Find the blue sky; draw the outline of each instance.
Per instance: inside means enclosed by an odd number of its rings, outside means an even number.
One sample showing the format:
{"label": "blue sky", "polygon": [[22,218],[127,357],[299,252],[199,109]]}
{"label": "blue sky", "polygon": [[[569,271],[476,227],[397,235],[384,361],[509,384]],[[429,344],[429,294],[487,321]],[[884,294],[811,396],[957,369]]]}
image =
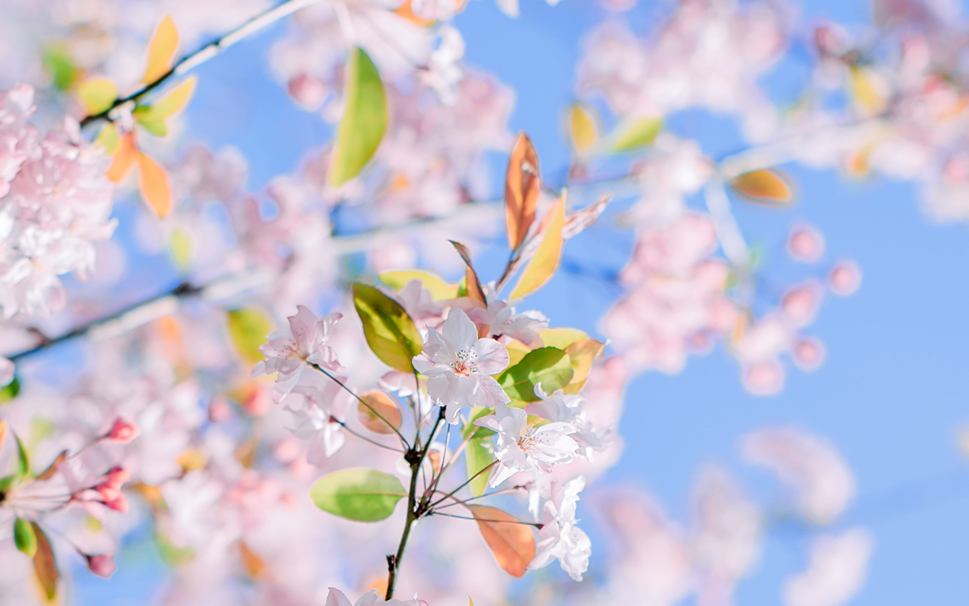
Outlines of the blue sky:
{"label": "blue sky", "polygon": [[[767,425],[797,425],[825,437],[837,446],[858,476],[858,503],[833,528],[865,525],[875,534],[876,548],[867,585],[853,604],[860,606],[965,605],[969,599],[969,576],[963,571],[969,558],[969,469],[957,446],[958,430],[969,421],[969,235],[964,225],[934,226],[919,213],[915,187],[881,178],[853,183],[836,174],[785,166],[799,188],[798,204],[783,211],[737,204],[737,217],[749,241],[775,248],[795,219],[819,226],[827,240],[828,260],[847,256],[858,261],[864,270],[863,288],[850,299],[827,298],[812,331],[828,345],[826,365],[811,375],[792,370],[780,397],[752,398],[741,389],[736,363],[721,351],[691,362],[680,376],[642,375],[630,386],[622,428],[627,450],[605,481],[635,483],[648,488],[673,518],[684,521],[695,473],[709,460],[726,464],[763,503],[777,493],[768,475],[739,462],[738,442],[746,432]],[[538,148],[547,182],[561,181],[569,154],[560,128],[562,112],[571,100],[582,32],[604,14],[594,3],[565,0],[553,9],[536,0],[523,0],[523,15],[514,21],[499,13],[490,1],[475,0],[455,22],[466,38],[468,63],[498,76],[518,93],[510,130],[527,130]],[[228,143],[239,147],[252,165],[250,188],[260,187],[271,176],[292,171],[308,148],[325,143],[331,130],[312,114],[298,111],[268,73],[263,56],[274,33],[268,33],[203,66],[190,129],[215,147]],[[778,605],[783,578],[803,567],[808,536],[794,528],[771,529],[758,572],[740,585],[737,603],[744,606]],[[563,274],[529,302],[560,324],[596,331],[595,323],[616,293],[594,281]],[[631,236],[605,221],[569,244],[568,259],[616,271],[628,255]],[[741,141],[732,122],[696,111],[672,120],[670,129],[685,136],[697,136],[712,157],[737,148]],[[113,588],[97,580],[79,579],[78,597],[99,604],[106,593],[125,603],[119,595],[150,580],[137,567],[121,572]],[[800,8],[802,24],[829,17],[848,23],[865,21],[864,4],[824,0]],[[648,2],[633,12],[634,29],[644,31],[660,8]],[[789,84],[783,74],[768,81],[779,95]],[[486,254],[481,264],[496,266],[503,251]],[[505,158],[495,158],[494,178],[499,179]]]}

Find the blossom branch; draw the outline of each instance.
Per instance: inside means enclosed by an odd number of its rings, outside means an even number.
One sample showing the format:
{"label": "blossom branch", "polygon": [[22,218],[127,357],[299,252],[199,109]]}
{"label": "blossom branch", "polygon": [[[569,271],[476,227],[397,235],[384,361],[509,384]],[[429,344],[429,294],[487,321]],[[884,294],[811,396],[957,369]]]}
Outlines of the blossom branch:
{"label": "blossom branch", "polygon": [[183,75],[210,59],[220,54],[239,41],[304,8],[320,2],[320,0],[286,0],[252,18],[242,25],[221,37],[209,42],[192,53],[184,56],[160,77],[127,96],[117,98],[106,110],[86,117],[80,123],[82,127],[103,120],[112,121],[112,115],[118,108],[135,104],[143,97],[169,80]]}

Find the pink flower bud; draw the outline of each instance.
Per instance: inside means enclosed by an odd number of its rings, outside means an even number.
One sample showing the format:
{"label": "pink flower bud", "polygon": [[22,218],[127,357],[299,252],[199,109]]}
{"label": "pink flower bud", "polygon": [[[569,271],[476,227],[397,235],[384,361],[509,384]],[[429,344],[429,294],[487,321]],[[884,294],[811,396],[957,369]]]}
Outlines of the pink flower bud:
{"label": "pink flower bud", "polygon": [[112,510],[122,513],[127,513],[129,510],[129,506],[125,495],[119,491],[117,498],[109,501],[107,499],[104,503],[105,506]]}
{"label": "pink flower bud", "polygon": [[819,303],[822,290],[820,287],[814,284],[808,284],[789,291],[782,299],[781,307],[786,316],[792,320],[798,326],[803,326],[811,322],[816,312]]}
{"label": "pink flower bud", "polygon": [[105,503],[113,502],[123,497],[123,494],[119,488],[106,483],[103,483],[94,488],[102,497]]}
{"label": "pink flower bud", "polygon": [[820,233],[810,226],[802,224],[794,227],[790,233],[787,244],[787,250],[791,257],[799,261],[807,263],[812,263],[818,261],[821,257],[824,251],[824,243],[823,238]]}
{"label": "pink flower bud", "polygon": [[834,266],[830,272],[828,278],[828,286],[831,291],[837,295],[846,296],[850,295],[857,291],[860,286],[861,280],[861,271],[859,266],[855,263],[851,261],[841,261]]}
{"label": "pink flower bud", "polygon": [[784,383],[784,367],[774,359],[770,361],[760,362],[750,365],[744,370],[742,382],[745,388],[750,394],[762,396],[778,394],[782,390]]}
{"label": "pink flower bud", "polygon": [[139,430],[135,425],[118,417],[106,436],[107,439],[123,443],[128,443],[139,435]]}
{"label": "pink flower bud", "polygon": [[106,473],[104,483],[115,488],[119,488],[131,478],[129,472],[119,467],[114,467]]}
{"label": "pink flower bud", "polygon": [[90,572],[98,576],[105,578],[109,578],[117,568],[111,554],[99,554],[97,555],[84,555],[86,564]]}
{"label": "pink flower bud", "polygon": [[805,371],[812,371],[817,369],[823,363],[825,356],[825,350],[824,346],[820,341],[810,338],[804,338],[795,345],[793,353],[793,358],[796,365],[801,369]]}
{"label": "pink flower bud", "polygon": [[301,74],[289,80],[288,87],[288,92],[293,99],[307,110],[314,110],[320,107],[324,100],[327,92],[326,85],[320,80],[312,76],[305,74]]}

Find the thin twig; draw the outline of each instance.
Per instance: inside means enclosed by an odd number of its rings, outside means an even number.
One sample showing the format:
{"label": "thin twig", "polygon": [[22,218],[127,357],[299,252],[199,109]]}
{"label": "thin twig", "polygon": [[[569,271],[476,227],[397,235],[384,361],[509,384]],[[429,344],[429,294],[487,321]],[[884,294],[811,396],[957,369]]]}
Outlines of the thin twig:
{"label": "thin twig", "polygon": [[118,98],[106,109],[98,113],[86,117],[79,123],[83,127],[101,120],[112,120],[112,113],[119,107],[136,104],[143,97],[169,80],[185,74],[210,59],[220,54],[236,43],[301,9],[317,3],[322,0],[287,0],[252,18],[242,25],[221,37],[206,44],[190,54],[184,56],[156,80],[152,81],[130,95]]}

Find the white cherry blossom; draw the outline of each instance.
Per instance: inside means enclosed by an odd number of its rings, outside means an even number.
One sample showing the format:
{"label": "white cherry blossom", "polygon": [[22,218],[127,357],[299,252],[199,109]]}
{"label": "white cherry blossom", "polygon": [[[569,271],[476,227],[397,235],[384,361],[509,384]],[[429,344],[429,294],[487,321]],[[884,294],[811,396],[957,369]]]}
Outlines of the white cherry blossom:
{"label": "white cherry blossom", "polygon": [[479,339],[475,325],[461,309],[452,308],[440,332],[430,328],[421,354],[413,359],[415,369],[428,377],[427,392],[434,403],[446,408],[447,418],[450,423],[457,424],[459,408],[476,404],[491,406],[507,403],[510,399],[491,375],[499,373],[508,366],[509,356],[504,346],[494,339]]}
{"label": "white cherry blossom", "polygon": [[588,569],[588,563],[591,552],[591,542],[587,535],[576,525],[576,506],[579,499],[579,494],[585,487],[585,478],[580,476],[562,484],[555,484],[552,488],[552,497],[544,506],[543,526],[539,532],[539,540],[536,546],[537,552],[529,566],[530,570],[547,566],[554,559],[558,559],[563,570],[575,580],[580,581],[584,572]]}

